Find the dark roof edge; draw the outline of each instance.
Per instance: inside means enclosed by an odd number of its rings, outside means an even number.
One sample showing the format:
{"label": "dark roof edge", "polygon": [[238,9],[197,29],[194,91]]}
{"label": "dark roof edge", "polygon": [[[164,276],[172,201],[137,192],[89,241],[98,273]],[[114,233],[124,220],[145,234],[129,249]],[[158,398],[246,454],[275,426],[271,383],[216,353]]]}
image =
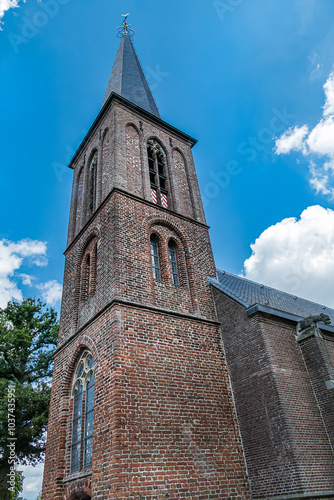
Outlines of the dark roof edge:
{"label": "dark roof edge", "polygon": [[237,302],[242,305],[246,308],[248,307],[248,304],[247,304],[241,300],[239,298],[228,292],[222,287],[218,280],[208,277],[208,281],[209,283],[220,291],[228,296]]}
{"label": "dark roof edge", "polygon": [[[246,308],[246,315],[249,317],[259,312],[265,313],[288,320],[292,321],[297,323],[303,319],[304,317],[296,315],[275,309],[271,307],[266,306],[259,304],[255,304]],[[327,325],[320,323],[320,329],[328,331],[334,333],[334,325]]]}
{"label": "dark roof edge", "polygon": [[109,96],[107,100],[104,104],[101,109],[87,133],[74,154],[68,166],[69,168],[73,168],[73,164],[81,153],[96,127],[97,124],[103,116],[112,100],[118,101],[121,103],[126,105],[135,111],[139,112],[146,117],[152,121],[164,127],[171,131],[177,135],[190,142],[192,147],[198,142],[197,140],[173,126],[164,121],[160,118],[138,106],[113,91]]}
{"label": "dark roof edge", "polygon": [[[224,270],[223,270],[216,268],[216,272],[220,272],[221,274],[230,276],[239,280],[240,280],[251,283],[257,286],[260,286],[267,289],[287,295],[291,297],[296,298],[296,295],[293,294],[273,287],[262,283],[251,280],[243,276],[235,275]],[[325,304],[321,304],[305,298],[297,296],[298,299],[302,300],[320,307],[324,307],[329,309],[333,309],[331,308]]]}

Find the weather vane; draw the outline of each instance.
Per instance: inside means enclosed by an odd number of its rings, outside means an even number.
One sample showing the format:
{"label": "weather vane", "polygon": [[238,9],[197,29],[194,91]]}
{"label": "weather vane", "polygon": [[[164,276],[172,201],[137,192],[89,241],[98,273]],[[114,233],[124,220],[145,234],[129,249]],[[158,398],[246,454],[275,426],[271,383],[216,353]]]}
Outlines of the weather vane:
{"label": "weather vane", "polygon": [[127,19],[130,14],[128,13],[124,15],[121,16],[124,18],[122,27],[118,27],[118,30],[117,37],[121,38],[123,37],[126,32],[132,41],[133,41],[133,36],[135,33],[135,31],[131,29],[131,25],[129,24],[127,24]]}

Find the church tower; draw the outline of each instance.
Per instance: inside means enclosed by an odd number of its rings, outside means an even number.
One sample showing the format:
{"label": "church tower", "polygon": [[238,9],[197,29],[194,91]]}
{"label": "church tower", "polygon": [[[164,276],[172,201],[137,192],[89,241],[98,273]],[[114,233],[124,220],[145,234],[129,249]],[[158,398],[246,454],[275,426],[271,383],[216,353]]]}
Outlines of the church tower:
{"label": "church tower", "polygon": [[101,110],[69,164],[74,172],[58,347],[55,359],[42,498],[46,500],[165,499],[193,499],[250,498],[243,455],[214,303],[208,279],[216,275],[215,267],[192,155],[196,140],[162,120],[133,47],[131,27],[124,20],[121,32],[122,36]]}

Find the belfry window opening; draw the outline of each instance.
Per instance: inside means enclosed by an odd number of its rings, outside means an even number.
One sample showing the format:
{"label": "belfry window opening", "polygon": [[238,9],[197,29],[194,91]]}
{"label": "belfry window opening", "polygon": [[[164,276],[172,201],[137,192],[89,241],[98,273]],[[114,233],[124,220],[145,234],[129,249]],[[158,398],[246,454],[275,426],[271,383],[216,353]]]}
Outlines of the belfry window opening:
{"label": "belfry window opening", "polygon": [[94,385],[95,381],[94,374],[94,361],[90,352],[86,350],[82,355],[77,365],[74,379],[72,392],[73,402],[72,429],[71,452],[71,463],[70,467],[71,473],[76,472],[92,466],[93,440],[94,397]]}
{"label": "belfry window opening", "polygon": [[166,188],[165,164],[166,162],[165,154],[162,148],[158,142],[154,140],[148,141],[148,146],[147,150],[148,154],[148,162],[150,179],[151,191],[151,196],[153,203],[163,206],[164,208],[168,208],[168,192]]}

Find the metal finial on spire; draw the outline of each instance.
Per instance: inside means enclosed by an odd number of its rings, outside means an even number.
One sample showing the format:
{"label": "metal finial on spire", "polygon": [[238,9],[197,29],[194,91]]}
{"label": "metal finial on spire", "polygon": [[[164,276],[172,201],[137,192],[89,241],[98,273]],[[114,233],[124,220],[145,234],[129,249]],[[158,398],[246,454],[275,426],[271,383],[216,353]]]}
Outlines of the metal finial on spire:
{"label": "metal finial on spire", "polygon": [[131,25],[126,22],[128,17],[130,14],[128,13],[124,15],[121,16],[124,18],[122,27],[118,27],[118,30],[117,37],[121,38],[126,34],[130,37],[131,41],[133,41],[133,37],[135,33],[135,31],[131,29]]}

